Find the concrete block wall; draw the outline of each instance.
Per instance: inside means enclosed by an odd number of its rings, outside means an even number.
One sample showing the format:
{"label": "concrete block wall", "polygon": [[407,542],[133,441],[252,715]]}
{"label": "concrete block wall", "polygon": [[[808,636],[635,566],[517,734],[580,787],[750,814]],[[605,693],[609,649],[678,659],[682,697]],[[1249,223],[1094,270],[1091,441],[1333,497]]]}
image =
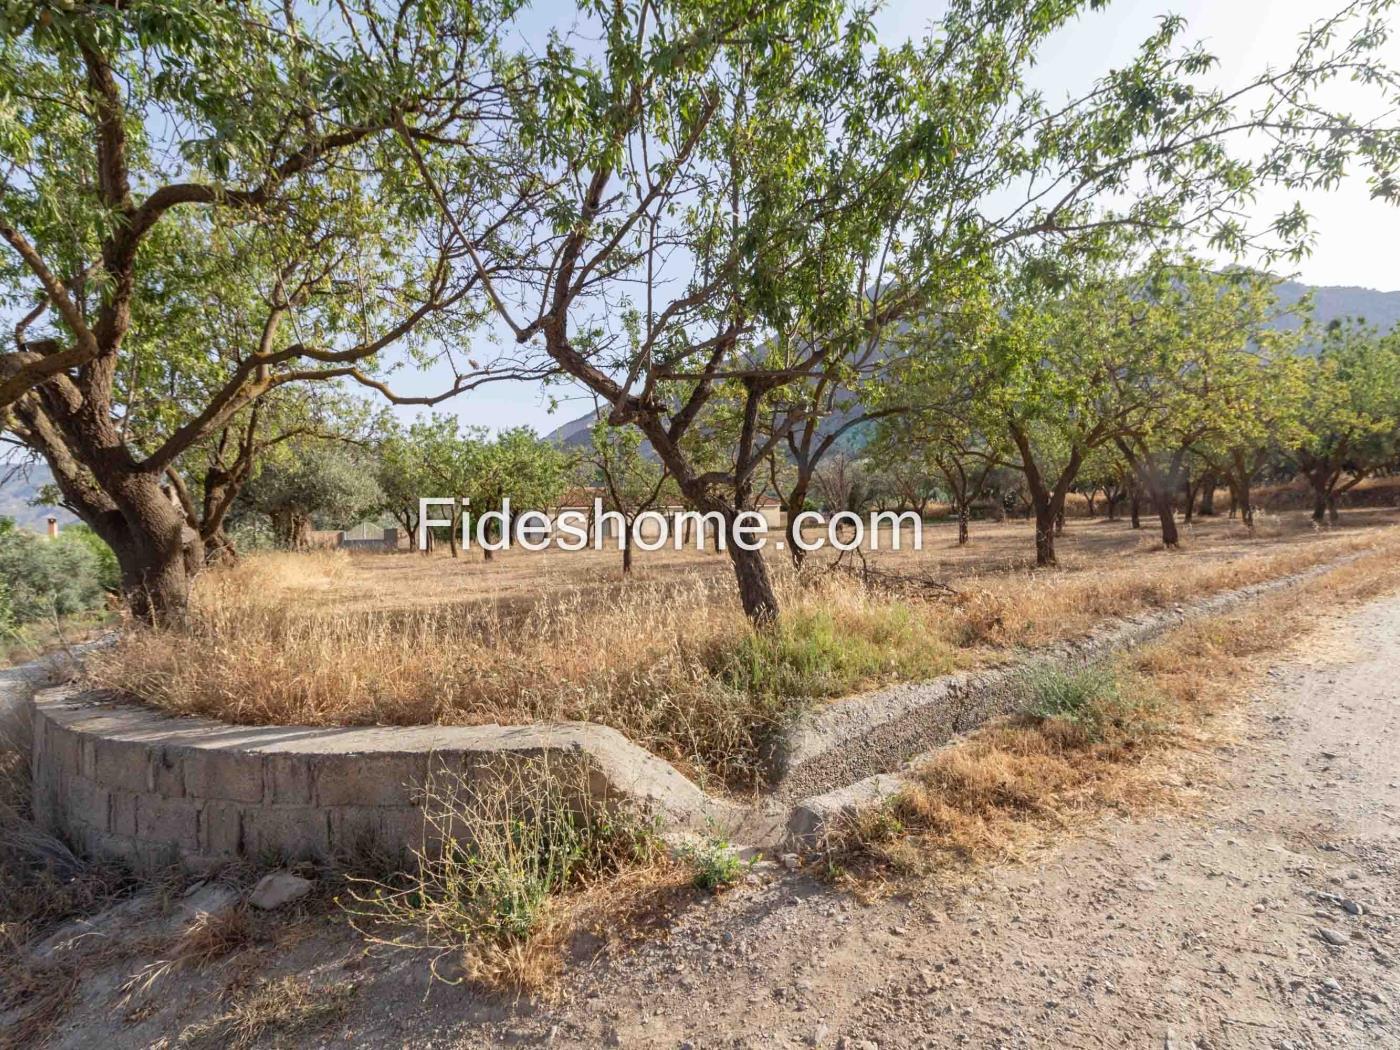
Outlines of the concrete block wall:
{"label": "concrete block wall", "polygon": [[525,726],[434,727],[241,727],[204,719],[170,717],[140,705],[60,687],[39,692],[33,699],[33,765],[36,820],[91,856],[120,860],[142,871],[177,865],[200,871],[239,858],[267,865],[306,858],[334,862],[369,853],[401,858],[423,842],[422,802],[430,772],[453,771],[469,781],[501,774],[506,766],[543,758],[552,763],[582,763],[593,796],[653,813],[665,826],[692,829],[731,823],[738,809],[711,798],[667,764],[606,727],[580,723]]}

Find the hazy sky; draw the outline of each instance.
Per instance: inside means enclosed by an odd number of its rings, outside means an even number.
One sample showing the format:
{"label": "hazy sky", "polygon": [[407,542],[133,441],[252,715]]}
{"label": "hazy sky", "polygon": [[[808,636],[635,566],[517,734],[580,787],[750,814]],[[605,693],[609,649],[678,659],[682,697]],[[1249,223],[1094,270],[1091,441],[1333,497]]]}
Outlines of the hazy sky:
{"label": "hazy sky", "polygon": [[[1094,79],[1127,61],[1164,12],[1186,16],[1188,40],[1203,40],[1220,61],[1211,78],[1223,87],[1236,86],[1269,65],[1281,65],[1293,55],[1301,31],[1314,20],[1340,7],[1345,0],[1116,0],[1107,10],[1087,14],[1061,32],[1045,51],[1032,79],[1051,101],[1087,87]],[[1308,195],[1303,202],[1313,217],[1317,236],[1313,254],[1296,267],[1299,278],[1311,284],[1357,285],[1385,290],[1400,290],[1400,208],[1371,200],[1360,178],[1332,193]],[[551,415],[548,401],[535,385],[503,384],[476,391],[441,407],[457,413],[465,423],[495,428],[528,424],[544,433],[588,410],[591,401],[569,400]],[[882,38],[891,43],[921,34],[942,5],[922,0],[890,0],[877,20]],[[564,25],[573,6],[569,0],[551,0],[534,8],[543,24]],[[1294,198],[1282,192],[1261,197],[1257,215],[1265,219],[1283,210]],[[396,387],[427,391],[437,384],[439,376],[399,377]],[[1389,44],[1392,65],[1400,65],[1399,38]]]}

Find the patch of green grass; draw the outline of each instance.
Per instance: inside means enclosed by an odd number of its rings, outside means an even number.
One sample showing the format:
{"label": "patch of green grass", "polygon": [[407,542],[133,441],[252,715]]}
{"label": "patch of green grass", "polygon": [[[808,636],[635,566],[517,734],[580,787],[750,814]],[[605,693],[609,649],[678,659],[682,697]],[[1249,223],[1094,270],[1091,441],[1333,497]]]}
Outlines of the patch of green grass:
{"label": "patch of green grass", "polygon": [[907,605],[895,604],[865,609],[860,614],[839,617],[824,609],[803,609],[786,614],[768,629],[753,631],[711,658],[711,672],[726,686],[747,695],[766,698],[837,697],[884,681],[932,678],[954,669],[953,654]]}
{"label": "patch of green grass", "polygon": [[1141,683],[1125,675],[1113,663],[1099,663],[1076,668],[1046,667],[1026,672],[1023,684],[1028,695],[1027,711],[1032,717],[1043,720],[1057,720],[1076,728],[1090,741],[1102,741],[1111,730],[1137,732],[1145,726],[1148,714],[1155,705]]}
{"label": "patch of green grass", "polygon": [[681,855],[693,869],[693,882],[696,887],[713,892],[735,883],[749,865],[741,858],[727,838],[712,836],[699,843],[682,848]]}

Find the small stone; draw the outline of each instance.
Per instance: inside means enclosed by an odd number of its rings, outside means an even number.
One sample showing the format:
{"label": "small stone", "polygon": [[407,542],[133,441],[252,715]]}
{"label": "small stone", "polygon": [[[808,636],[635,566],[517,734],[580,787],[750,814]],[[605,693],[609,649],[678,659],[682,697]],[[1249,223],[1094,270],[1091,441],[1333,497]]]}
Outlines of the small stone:
{"label": "small stone", "polygon": [[825,1044],[830,1038],[830,1028],[825,1024],[819,1024],[812,1035],[809,1040],[810,1044],[815,1047],[819,1047]]}
{"label": "small stone", "polygon": [[1326,928],[1319,928],[1317,932],[1319,937],[1325,942],[1334,946],[1345,946],[1348,942],[1348,938],[1344,935],[1336,931]]}
{"label": "small stone", "polygon": [[1360,916],[1366,914],[1364,906],[1352,899],[1342,899],[1341,906],[1344,911],[1353,916]]}
{"label": "small stone", "polygon": [[185,894],[179,905],[182,911],[191,916],[205,915],[220,916],[230,911],[236,906],[238,899],[238,892],[232,887],[214,884],[200,883],[193,891]]}
{"label": "small stone", "polygon": [[1335,978],[1327,977],[1321,983],[1321,987],[1326,991],[1333,994],[1339,993],[1343,990],[1340,984]]}
{"label": "small stone", "polygon": [[796,871],[800,866],[800,859],[796,853],[783,853],[779,859],[784,868],[790,871]]}
{"label": "small stone", "polygon": [[287,872],[274,872],[263,877],[257,884],[247,899],[251,905],[262,910],[272,910],[290,903],[307,895],[311,890],[313,885],[311,881]]}

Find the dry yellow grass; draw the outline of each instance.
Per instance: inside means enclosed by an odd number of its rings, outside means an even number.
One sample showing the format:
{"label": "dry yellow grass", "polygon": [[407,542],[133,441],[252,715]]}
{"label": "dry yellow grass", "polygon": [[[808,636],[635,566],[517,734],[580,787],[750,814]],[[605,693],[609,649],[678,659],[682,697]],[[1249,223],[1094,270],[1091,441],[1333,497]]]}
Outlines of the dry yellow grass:
{"label": "dry yellow grass", "polygon": [[243,1050],[261,1043],[282,1046],[307,1042],[345,1014],[357,989],[353,984],[333,984],[313,986],[302,976],[289,975],[257,981],[232,991],[223,1013],[185,1028],[178,1037],[179,1046],[218,1048],[222,1050]]}
{"label": "dry yellow grass", "polygon": [[833,852],[905,873],[926,874],[971,862],[1008,858],[1047,842],[1063,830],[1112,810],[1130,810],[1164,797],[1161,775],[1182,755],[1211,740],[1210,719],[1251,684],[1269,656],[1299,642],[1317,622],[1316,606],[1358,601],[1400,588],[1400,562],[1388,548],[1324,573],[1296,589],[1278,593],[1239,611],[1187,624],[1071,686],[1082,690],[1085,718],[1043,713],[1001,720],[940,751],[916,770],[913,783],[888,805],[864,812],[832,842]]}
{"label": "dry yellow grass", "polygon": [[1269,521],[1252,537],[1231,523],[1216,520],[1192,530],[1182,551],[1153,550],[1147,532],[1134,533],[1122,523],[1075,523],[1062,541],[1064,566],[1048,572],[1025,568],[1026,525],[985,525],[968,548],[946,547],[934,529],[923,552],[883,552],[876,563],[895,572],[935,573],[956,591],[875,591],[812,562],[800,577],[775,564],[784,613],[777,631],[755,636],[740,614],[723,554],[691,552],[661,555],[627,584],[605,574],[601,554],[509,554],[487,564],[413,555],[275,554],[254,556],[199,579],[190,626],[183,631],[128,630],[117,646],[91,660],[93,684],[133,694],[170,710],[256,724],[467,724],[585,719],[609,725],[703,778],[745,788],[761,780],[759,756],[768,734],[805,706],[892,681],[929,678],[961,666],[1001,658],[1009,647],[1039,645],[1084,633],[1104,619],[1274,577],[1356,551],[1400,548],[1389,514],[1366,512],[1350,528],[1315,531],[1301,514]]}

